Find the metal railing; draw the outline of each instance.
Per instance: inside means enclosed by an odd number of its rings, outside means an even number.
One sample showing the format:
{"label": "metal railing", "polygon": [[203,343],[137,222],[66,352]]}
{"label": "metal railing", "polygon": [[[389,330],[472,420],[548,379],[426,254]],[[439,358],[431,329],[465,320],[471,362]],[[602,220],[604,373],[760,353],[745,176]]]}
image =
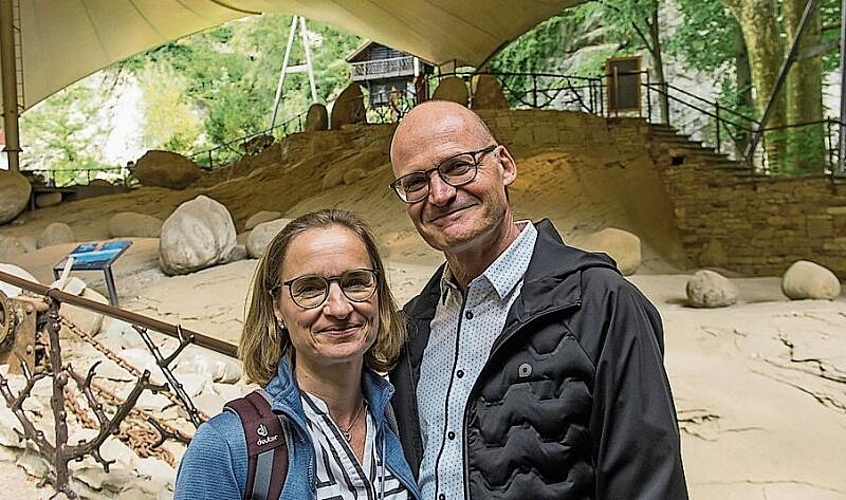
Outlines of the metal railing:
{"label": "metal railing", "polygon": [[352,63],[350,66],[350,76],[352,81],[361,81],[378,78],[387,78],[403,76],[412,76],[414,73],[414,56],[397,57],[385,59]]}
{"label": "metal railing", "polygon": [[[195,430],[208,417],[197,408],[171,369],[174,360],[192,343],[229,356],[235,356],[236,347],[223,341],[111,306],[86,299],[0,272],[0,280],[36,295],[10,300],[0,290],[0,355],[6,360],[18,361],[17,365],[10,365],[9,371],[18,370],[23,378],[22,384],[12,384],[12,374],[0,371],[0,396],[18,420],[22,429],[21,438],[32,443],[37,451],[51,462],[52,468],[44,479],[69,498],[80,498],[72,487],[70,463],[91,456],[108,473],[112,460],[104,459],[100,451],[107,438],[114,435],[126,442],[137,452],[160,455],[174,467],[176,459],[160,445],[170,438],[187,444],[191,437],[180,427],[136,405],[145,390],[165,395],[171,403],[181,406]],[[60,314],[63,303],[129,322],[143,341],[167,383],[153,384],[151,371],[134,367],[113,350]],[[135,378],[130,390],[118,393],[113,385],[105,384],[96,374],[102,360],[94,362],[85,372],[80,372],[63,357],[60,331],[66,328]],[[43,379],[51,380],[52,392],[50,403],[52,420],[45,419],[53,428],[51,433],[40,426],[45,421],[27,408],[35,386]],[[151,336],[149,331],[156,331],[178,339],[178,345],[167,355]],[[97,431],[91,437],[69,444],[69,425],[80,425]]]}
{"label": "metal railing", "polygon": [[104,180],[113,184],[125,184],[129,175],[129,171],[127,167],[102,167],[104,168],[52,169],[33,169],[27,168],[20,170],[23,175],[30,176],[34,185],[52,187],[65,187],[77,185],[85,185],[89,184],[95,180]]}

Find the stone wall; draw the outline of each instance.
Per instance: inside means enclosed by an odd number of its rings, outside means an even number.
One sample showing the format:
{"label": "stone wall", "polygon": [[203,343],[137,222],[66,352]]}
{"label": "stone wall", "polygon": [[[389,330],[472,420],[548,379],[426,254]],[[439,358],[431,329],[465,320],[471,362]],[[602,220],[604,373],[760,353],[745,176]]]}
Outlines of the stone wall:
{"label": "stone wall", "polygon": [[528,110],[481,110],[480,114],[497,138],[517,152],[523,146],[596,148],[597,154],[605,156],[611,151],[623,161],[647,148],[672,206],[674,223],[686,252],[692,261],[703,267],[717,266],[752,275],[780,275],[796,260],[807,259],[828,267],[842,278],[846,277],[846,184],[834,192],[826,176],[751,180],[740,170],[716,167],[691,151],[652,135],[650,126],[640,119],[631,118],[605,119],[584,113]]}

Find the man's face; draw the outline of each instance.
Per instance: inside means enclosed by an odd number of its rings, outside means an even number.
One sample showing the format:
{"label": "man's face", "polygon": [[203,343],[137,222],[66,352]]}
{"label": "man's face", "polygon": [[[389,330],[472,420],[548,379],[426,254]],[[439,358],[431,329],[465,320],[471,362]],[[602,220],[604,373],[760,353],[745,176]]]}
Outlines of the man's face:
{"label": "man's face", "polygon": [[[508,151],[501,146],[490,152],[475,156],[479,164],[477,176],[472,182],[458,187],[449,186],[435,171],[429,174],[429,195],[421,201],[406,205],[407,211],[418,232],[429,245],[438,250],[453,254],[470,249],[475,245],[489,244],[485,237],[493,234],[507,224],[505,215],[509,210],[504,188],[511,184],[516,176],[516,168]],[[477,124],[461,116],[445,116],[430,112],[431,117],[424,116],[404,125],[405,129],[399,129],[392,145],[392,165],[397,178],[412,172],[432,169],[448,158],[463,153],[480,150],[495,143],[493,139],[473,128]]]}

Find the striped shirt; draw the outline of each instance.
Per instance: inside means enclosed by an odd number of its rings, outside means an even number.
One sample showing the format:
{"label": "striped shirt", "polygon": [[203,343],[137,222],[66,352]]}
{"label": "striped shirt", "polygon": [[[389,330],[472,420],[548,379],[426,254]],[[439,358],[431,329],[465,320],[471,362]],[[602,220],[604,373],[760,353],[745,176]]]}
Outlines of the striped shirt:
{"label": "striped shirt", "polygon": [[[301,391],[301,397],[307,423],[316,454],[317,500],[409,500],[408,492],[402,484],[382,463],[380,452],[376,445],[375,434],[375,423],[365,402],[366,433],[363,462],[360,462],[330,416],[327,404],[314,394]],[[384,494],[380,495],[381,487],[384,480]]]}
{"label": "striped shirt", "polygon": [[488,359],[495,340],[501,334],[509,310],[521,291],[524,276],[532,256],[538,232],[530,221],[522,221],[517,224],[522,226],[520,235],[484,272],[469,283],[465,294],[453,283],[451,270],[446,266],[441,281],[441,299],[430,324],[431,332],[423,357],[417,395],[424,450],[419,476],[419,483],[423,500],[458,500],[464,498],[464,412],[471,390]]}

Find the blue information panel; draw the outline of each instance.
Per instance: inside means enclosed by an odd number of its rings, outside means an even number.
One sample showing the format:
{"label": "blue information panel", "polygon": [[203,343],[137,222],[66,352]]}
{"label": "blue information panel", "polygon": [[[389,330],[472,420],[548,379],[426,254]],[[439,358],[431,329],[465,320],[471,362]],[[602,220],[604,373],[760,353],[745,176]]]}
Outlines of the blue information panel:
{"label": "blue information panel", "polygon": [[67,263],[68,257],[73,257],[74,261],[71,270],[101,270],[109,266],[121,255],[125,252],[132,243],[130,240],[117,240],[115,241],[86,243],[78,246],[67,256],[55,265],[53,269],[57,271],[63,270]]}
{"label": "blue information panel", "polygon": [[70,271],[93,271],[102,270],[105,274],[105,279],[108,290],[110,305],[118,306],[118,299],[111,268],[111,264],[126,251],[132,242],[128,240],[113,240],[115,241],[86,243],[79,245],[69,254],[53,267],[54,276],[57,280],[66,266],[69,257],[73,257],[74,261]]}

